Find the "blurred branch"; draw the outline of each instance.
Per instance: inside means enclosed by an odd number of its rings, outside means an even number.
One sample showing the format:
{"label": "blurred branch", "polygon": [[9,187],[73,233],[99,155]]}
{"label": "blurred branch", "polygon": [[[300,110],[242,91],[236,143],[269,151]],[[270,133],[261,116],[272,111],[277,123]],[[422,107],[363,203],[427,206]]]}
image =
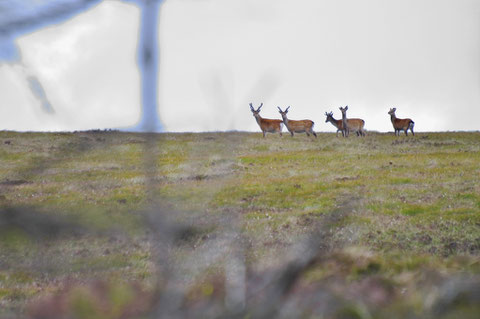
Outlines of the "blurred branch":
{"label": "blurred branch", "polygon": [[18,10],[19,3],[15,1],[10,2],[10,4],[4,4],[2,8],[3,12],[0,21],[0,35],[7,35],[19,32],[22,32],[40,25],[50,24],[55,22],[59,19],[67,18],[74,14],[87,8],[92,5],[101,1],[102,0],[76,0],[72,1],[60,0],[46,1],[47,4],[41,5],[40,4],[33,2],[29,5],[36,8],[30,12],[27,10]]}
{"label": "blurred branch", "polygon": [[432,312],[435,318],[436,317],[447,314],[448,312],[458,308],[475,306],[480,307],[480,282],[479,278],[457,278],[453,278],[445,283],[440,289],[438,296],[432,308]]}
{"label": "blurred branch", "polygon": [[39,211],[33,208],[23,207],[5,207],[0,209],[0,233],[1,233],[13,230],[19,230],[32,239],[37,240],[56,239],[60,237],[74,237],[83,235],[92,231],[87,228],[82,226],[77,223],[73,222],[71,218],[64,218],[56,216],[52,216]]}
{"label": "blurred branch", "polygon": [[[290,250],[290,262],[286,263],[277,270],[269,275],[267,280],[254,291],[250,293],[247,300],[249,303],[249,312],[253,313],[253,318],[273,318],[277,316],[281,306],[292,289],[305,272],[322,260],[329,251],[333,233],[331,229],[337,225],[351,214],[360,199],[355,197],[348,195],[338,207],[323,218],[317,225],[318,228],[309,234],[305,240],[298,243]],[[237,314],[237,317],[244,317],[247,313]],[[255,287],[255,282],[251,284]]]}

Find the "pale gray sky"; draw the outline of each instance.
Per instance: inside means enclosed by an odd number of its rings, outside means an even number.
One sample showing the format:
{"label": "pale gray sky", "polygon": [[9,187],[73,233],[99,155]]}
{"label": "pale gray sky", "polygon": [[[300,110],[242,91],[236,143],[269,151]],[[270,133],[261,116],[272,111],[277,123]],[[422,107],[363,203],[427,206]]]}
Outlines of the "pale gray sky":
{"label": "pale gray sky", "polygon": [[[333,111],[336,118],[340,118],[339,106],[349,105],[348,116],[364,118],[367,130],[392,131],[387,110],[396,106],[398,117],[411,117],[416,123],[416,131],[479,130],[480,98],[480,0],[232,0],[166,0],[161,9],[159,38],[160,46],[159,112],[166,131],[259,130],[247,103],[264,104],[262,116],[280,119],[276,106],[291,106],[289,114],[292,119],[311,118],[317,131],[335,131],[331,123],[325,123],[325,111]],[[127,127],[134,126],[140,118],[140,77],[136,62],[136,47],[138,39],[140,12],[137,6],[123,2],[107,0],[66,22],[36,31],[16,39],[22,57],[19,62],[0,62],[0,129],[45,131]],[[32,77],[40,82],[52,111],[45,111],[45,102],[30,89]]]}

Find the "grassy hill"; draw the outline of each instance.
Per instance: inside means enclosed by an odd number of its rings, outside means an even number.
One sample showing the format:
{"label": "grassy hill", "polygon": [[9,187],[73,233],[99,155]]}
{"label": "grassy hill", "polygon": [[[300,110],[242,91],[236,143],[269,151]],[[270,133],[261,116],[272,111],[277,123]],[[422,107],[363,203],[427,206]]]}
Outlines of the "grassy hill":
{"label": "grassy hill", "polygon": [[[57,301],[81,318],[117,318],[142,294],[149,295],[153,303],[183,316],[194,314],[198,317],[263,317],[382,318],[386,316],[402,318],[476,318],[480,312],[480,133],[418,133],[413,137],[374,133],[364,137],[336,138],[334,133],[321,133],[315,138],[268,135],[263,139],[261,133],[143,134],[113,132],[31,133],[0,132],[0,317],[16,317],[20,314],[39,312],[34,306],[56,294],[71,297]],[[103,297],[88,297],[92,281],[104,283]],[[144,314],[153,311],[150,304],[144,306]],[[98,306],[98,300],[102,298],[109,306]]]}

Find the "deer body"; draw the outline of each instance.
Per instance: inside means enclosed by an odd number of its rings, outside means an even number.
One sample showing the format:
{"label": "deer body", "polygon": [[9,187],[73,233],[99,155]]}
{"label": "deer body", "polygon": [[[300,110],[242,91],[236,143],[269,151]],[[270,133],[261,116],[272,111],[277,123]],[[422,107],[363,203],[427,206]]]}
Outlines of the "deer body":
{"label": "deer body", "polygon": [[346,114],[347,109],[348,111],[348,106],[347,106],[344,108],[340,107],[339,109],[341,110],[342,114],[342,134],[344,137],[348,137],[349,133],[348,128],[348,124]]}
{"label": "deer body", "polygon": [[[350,130],[356,132],[357,136],[360,135],[365,135],[364,128],[365,121],[361,119],[355,118],[353,119],[347,119],[347,123]],[[342,131],[341,132],[344,137],[343,123],[343,119],[341,120],[336,120],[333,116],[333,112],[329,112],[331,113],[324,113],[327,117],[325,122],[331,122],[337,129],[336,135],[338,138],[338,132]]]}
{"label": "deer body", "polygon": [[[341,122],[342,128],[341,127],[342,134],[344,137],[348,137],[350,132],[350,131],[354,131],[357,135],[358,136],[365,136],[364,125],[365,125],[365,121],[359,118],[347,119],[346,114],[347,109],[348,111],[348,105],[344,108],[340,107],[339,109],[341,110],[342,114],[342,118]],[[327,117],[327,121],[329,116],[326,112]],[[334,121],[333,117],[333,113],[331,113],[332,114],[332,118]]]}
{"label": "deer body", "polygon": [[389,112],[388,113],[391,117],[391,121],[395,131],[395,136],[400,135],[400,131],[404,131],[407,137],[408,135],[408,130],[410,129],[413,135],[415,135],[413,129],[414,126],[414,122],[409,118],[405,119],[401,119],[397,118],[395,114],[396,108],[391,108]]}
{"label": "deer body", "polygon": [[278,108],[280,113],[282,117],[284,123],[293,138],[295,132],[296,133],[306,133],[309,137],[311,133],[312,134],[316,137],[317,137],[316,133],[313,130],[314,122],[310,120],[289,120],[287,116],[288,110],[290,106],[284,111],[283,112],[279,106]]}
{"label": "deer body", "polygon": [[357,136],[364,136],[366,135],[364,129],[365,121],[361,119],[357,118],[353,118],[351,119],[347,119],[348,131],[348,132],[352,131],[356,133]]}
{"label": "deer body", "polygon": [[263,136],[265,138],[266,133],[276,133],[278,132],[282,137],[282,130],[283,124],[282,120],[272,119],[268,119],[262,118],[259,114],[260,110],[263,105],[263,102],[257,109],[257,110],[254,109],[252,103],[250,103],[250,108],[261,130],[262,130]]}

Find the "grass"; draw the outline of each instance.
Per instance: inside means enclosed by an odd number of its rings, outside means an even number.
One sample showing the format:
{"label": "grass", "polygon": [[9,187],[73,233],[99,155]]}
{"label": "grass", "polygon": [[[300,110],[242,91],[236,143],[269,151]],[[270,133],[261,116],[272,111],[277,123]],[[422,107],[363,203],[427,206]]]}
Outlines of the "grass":
{"label": "grass", "polygon": [[[417,306],[419,293],[434,291],[441,281],[427,282],[417,280],[433,272],[443,279],[462,274],[479,275],[480,261],[480,136],[479,132],[417,133],[415,137],[395,137],[391,134],[372,133],[363,138],[336,138],[334,134],[322,133],[315,139],[300,135],[294,137],[269,135],[265,139],[258,133],[157,134],[152,145],[147,143],[146,135],[114,132],[44,133],[0,132],[0,207],[34,207],[39,215],[68,217],[95,231],[116,230],[111,234],[97,236],[91,235],[38,242],[19,229],[4,230],[0,236],[0,316],[13,316],[22,312],[31,301],[47,292],[59,291],[67,278],[83,281],[92,278],[121,278],[120,282],[138,282],[151,288],[155,272],[150,239],[146,233],[140,212],[156,201],[178,213],[174,218],[204,227],[204,233],[185,239],[184,245],[173,254],[180,264],[212,235],[221,233],[223,219],[231,215],[237,220],[248,247],[246,258],[249,271],[261,273],[282,264],[287,253],[302,238],[319,227],[327,216],[346,209],[344,203],[348,200],[348,217],[335,224],[328,244],[331,254],[306,273],[300,286],[306,288],[330,278],[340,279],[339,287],[351,291],[374,280],[389,301],[388,306],[378,307],[378,317],[389,308],[401,315],[400,305],[421,311],[425,305]],[[201,295],[215,296],[214,285],[205,281],[212,273],[202,279],[190,279]],[[364,301],[369,312],[369,303],[358,297],[359,303],[354,303],[350,311],[361,317]],[[144,153],[148,149],[153,156],[150,167]],[[219,269],[224,260],[213,262],[213,269]],[[149,180],[144,173],[153,168],[154,173]],[[405,288],[409,293],[397,294]]]}

